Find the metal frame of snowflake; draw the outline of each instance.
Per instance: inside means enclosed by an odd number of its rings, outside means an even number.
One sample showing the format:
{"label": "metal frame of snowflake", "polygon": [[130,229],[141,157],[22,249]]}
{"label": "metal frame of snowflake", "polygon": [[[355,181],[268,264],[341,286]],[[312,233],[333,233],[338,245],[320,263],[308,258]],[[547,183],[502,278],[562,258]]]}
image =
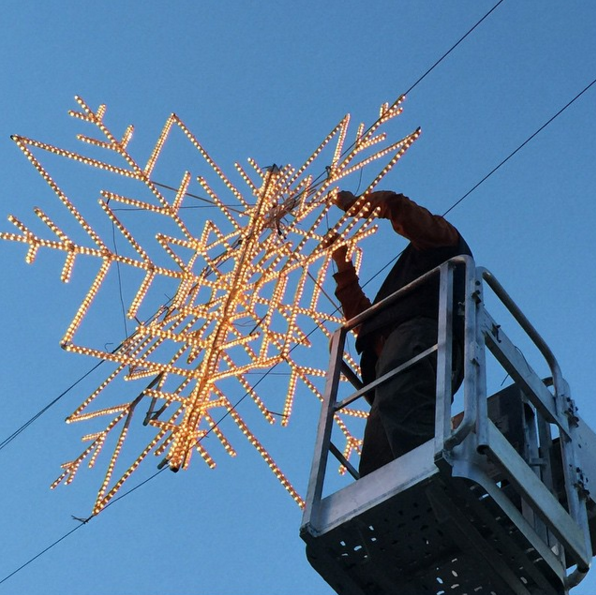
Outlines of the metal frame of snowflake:
{"label": "metal frame of snowflake", "polygon": [[[325,369],[300,362],[295,348],[309,346],[311,332],[304,327],[306,323],[327,337],[342,318],[323,287],[333,250],[343,244],[359,259],[358,242],[375,232],[375,212],[361,211],[359,217],[352,216],[361,205],[344,214],[331,210],[338,182],[378,162],[382,165],[362,193],[370,192],[399,160],[420,133],[420,129],[391,144],[381,127],[402,112],[402,97],[392,104],[383,104],[377,121],[367,129],[361,123],[351,145],[346,146],[350,117],[343,118],[298,170],[290,166],[261,168],[250,158],[251,174],[236,163],[236,169],[249,191],[241,192],[223,172],[177,115],[170,115],[144,167],[128,152],[134,129],[130,125],[119,138],[104,123],[105,105],[94,111],[78,96],[79,109],[68,114],[92,126],[98,138],[79,134],[76,139],[107,155],[100,159],[20,136],[12,137],[66,209],[85,241],[72,239],[53,218],[38,208],[34,211],[50,233],[50,238],[40,236],[12,215],[9,219],[19,231],[0,233],[1,239],[27,244],[26,262],[32,263],[41,247],[65,253],[61,280],[70,281],[76,261],[86,255],[101,265],[61,341],[63,349],[114,363],[114,370],[67,419],[68,423],[104,418],[106,427],[83,438],[90,445],[75,459],[63,464],[63,472],[51,487],[72,481],[84,460],[92,468],[110,436],[116,438],[92,514],[100,512],[150,452],[161,457],[175,470],[187,467],[195,450],[210,467],[216,466],[202,439],[212,433],[230,455],[236,452],[216,421],[214,410],[222,411],[232,419],[300,507],[304,501],[232,403],[226,391],[231,380],[238,384],[270,424],[276,418],[247,375],[252,371],[286,366],[289,376],[281,425],[288,424],[298,384],[321,400]],[[102,190],[99,202],[102,212],[127,245],[129,255],[111,248],[47,171],[37,156],[38,152],[54,154],[137,182],[150,199]],[[193,233],[183,218],[183,207],[193,175],[186,170],[172,200],[166,197],[153,177],[154,169],[174,128],[179,128],[235,205],[227,204],[204,175],[197,178],[200,187],[217,208],[225,225],[207,219],[200,234]],[[141,272],[143,279],[128,304],[127,316],[138,326],[115,351],[78,343],[77,335],[112,267],[126,266]],[[157,259],[117,215],[118,207],[133,208],[166,218],[174,233],[157,233],[155,239],[163,251]],[[155,430],[155,435],[119,476],[115,471],[134,414],[141,402],[149,403],[143,422]],[[134,398],[120,404],[96,408],[98,399],[108,386],[118,379],[150,381]],[[137,315],[157,279],[168,279],[175,287],[174,297],[143,323]],[[334,418],[345,438],[345,458],[360,450],[361,440],[352,434],[344,421],[346,415],[365,417],[365,412],[348,408]],[[322,178],[309,173],[317,167],[325,172]]]}

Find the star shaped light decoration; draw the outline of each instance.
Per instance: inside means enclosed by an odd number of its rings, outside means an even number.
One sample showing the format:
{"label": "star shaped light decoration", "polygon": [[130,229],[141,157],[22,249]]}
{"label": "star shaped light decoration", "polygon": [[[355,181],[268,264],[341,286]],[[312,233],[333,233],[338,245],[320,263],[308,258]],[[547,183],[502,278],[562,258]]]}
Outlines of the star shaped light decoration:
{"label": "star shaped light decoration", "polygon": [[[299,505],[304,501],[240,413],[233,396],[241,392],[270,424],[279,416],[283,427],[289,422],[297,391],[322,399],[325,363],[309,364],[308,348],[313,341],[327,343],[333,330],[343,319],[325,284],[333,250],[345,244],[360,266],[359,242],[376,231],[374,211],[361,210],[361,201],[345,214],[333,206],[335,193],[349,176],[368,174],[363,194],[372,190],[398,161],[420,133],[419,129],[395,142],[389,142],[383,125],[401,113],[403,97],[381,107],[378,120],[367,129],[361,123],[350,145],[347,141],[350,116],[345,116],[301,167],[261,167],[249,158],[250,171],[235,165],[241,189],[228,178],[177,115],[170,115],[144,166],[128,151],[134,127],[117,136],[104,124],[105,105],[94,111],[77,96],[78,110],[68,113],[92,128],[93,134],[76,136],[88,148],[76,152],[20,136],[13,139],[58,198],[71,233],[39,207],[34,211],[46,231],[37,233],[14,216],[9,217],[17,233],[0,232],[2,239],[27,245],[26,262],[32,264],[42,247],[64,254],[61,281],[71,281],[74,263],[94,261],[97,272],[60,342],[64,350],[97,358],[112,365],[112,371],[67,419],[67,423],[93,421],[101,428],[83,437],[88,445],[78,457],[62,465],[64,471],[52,485],[71,482],[84,462],[91,468],[107,449],[106,469],[92,513],[99,513],[150,453],[174,470],[187,468],[195,451],[210,468],[216,465],[204,438],[210,434],[231,456],[237,453],[218,420],[229,416]],[[91,345],[88,336],[78,339],[85,321],[114,270],[126,269],[138,281],[126,299],[126,316],[137,326],[116,349]],[[112,179],[127,180],[127,194],[101,189],[98,211],[90,217],[62,190],[39,159],[50,154],[110,173]],[[177,128],[195,152],[201,198],[189,190],[194,177],[190,171],[176,172],[182,180],[169,199],[154,171],[172,134]],[[258,383],[251,381],[251,374],[261,370],[261,379],[272,370],[285,370],[288,380],[284,387],[282,414],[271,411],[280,408],[280,396],[260,394]],[[349,430],[348,416],[365,417],[366,412],[348,408],[334,417],[345,443],[343,454],[347,458],[360,451],[361,440]],[[124,442],[132,431],[134,414],[153,434],[147,445],[124,458]],[[196,232],[196,210],[190,210],[198,198],[210,201],[217,215],[202,221]],[[163,226],[150,242],[143,230],[142,213],[157,217]],[[173,296],[156,308],[152,292],[160,295],[164,280]],[[117,403],[101,397],[116,386]],[[131,224],[125,226],[121,211],[132,211]],[[136,385],[131,398],[122,379]],[[118,315],[117,307],[101,316]],[[358,369],[348,352],[345,359]],[[101,221],[104,231],[95,231]]]}

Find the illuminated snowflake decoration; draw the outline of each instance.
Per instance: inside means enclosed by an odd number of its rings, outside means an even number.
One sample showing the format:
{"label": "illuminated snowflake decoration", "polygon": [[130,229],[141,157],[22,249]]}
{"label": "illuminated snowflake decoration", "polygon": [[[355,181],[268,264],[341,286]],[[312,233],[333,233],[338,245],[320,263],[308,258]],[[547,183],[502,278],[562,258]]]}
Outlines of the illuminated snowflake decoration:
{"label": "illuminated snowflake decoration", "polygon": [[[339,123],[301,167],[260,167],[249,158],[250,174],[236,163],[238,186],[227,177],[176,114],[170,115],[144,167],[128,151],[134,128],[130,126],[118,137],[104,123],[105,105],[94,111],[79,97],[79,109],[68,113],[93,128],[93,135],[76,135],[86,148],[86,154],[15,135],[13,139],[53,191],[72,233],[64,232],[60,223],[41,209],[34,209],[46,232],[35,232],[14,216],[8,217],[18,232],[0,234],[1,239],[27,244],[26,262],[33,263],[41,247],[61,252],[65,258],[60,280],[68,283],[78,260],[94,261],[95,275],[61,341],[65,350],[110,362],[114,369],[68,418],[67,422],[99,422],[102,428],[83,437],[88,445],[78,457],[62,465],[63,472],[52,486],[71,482],[84,462],[93,468],[103,450],[110,458],[92,513],[98,514],[148,455],[154,454],[173,469],[187,468],[195,451],[211,468],[216,464],[203,439],[210,434],[232,456],[236,452],[217,420],[229,416],[301,507],[304,501],[240,414],[230,395],[241,391],[271,424],[281,415],[282,426],[289,422],[296,394],[301,391],[322,398],[326,362],[308,365],[308,348],[314,340],[326,343],[342,317],[331,296],[333,283],[324,284],[331,267],[331,251],[344,244],[360,263],[359,241],[375,232],[374,212],[361,211],[356,218],[360,203],[345,214],[332,205],[336,191],[348,176],[367,174],[375,163],[375,173],[369,176],[362,193],[372,190],[391,169],[419,135],[419,129],[396,142],[389,142],[382,126],[402,111],[401,99],[381,107],[379,119],[367,129],[361,124],[347,147],[349,115]],[[82,327],[113,270],[128,272],[136,285],[126,299],[127,317],[137,326],[115,350],[91,345]],[[101,190],[94,226],[48,172],[38,156],[50,154],[102,170],[113,180],[126,180],[129,193]],[[155,169],[168,140],[177,129],[195,153],[197,172],[178,172],[180,183],[166,198],[166,187],[155,180]],[[282,413],[279,395],[262,395],[249,375],[275,369],[287,372]],[[124,458],[123,449],[135,413],[154,436],[140,451]],[[334,418],[345,440],[344,457],[360,451],[361,440],[349,430],[346,416],[366,417],[364,412],[347,408]],[[217,214],[197,225],[197,210],[190,210],[199,197],[189,190],[198,182],[202,200],[209,199]],[[141,214],[157,218],[160,232],[148,238]],[[140,382],[129,399],[123,380]],[[117,403],[102,397],[116,385]],[[172,295],[163,303],[163,281]],[[132,212],[130,225],[124,223],[124,211]],[[159,308],[151,292],[160,296]],[[356,368],[348,353],[345,358]]]}

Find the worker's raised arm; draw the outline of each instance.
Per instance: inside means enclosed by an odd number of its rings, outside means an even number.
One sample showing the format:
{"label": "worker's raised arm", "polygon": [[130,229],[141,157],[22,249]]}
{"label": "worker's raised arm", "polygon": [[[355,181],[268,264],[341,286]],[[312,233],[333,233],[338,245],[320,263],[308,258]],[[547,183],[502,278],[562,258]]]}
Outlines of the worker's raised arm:
{"label": "worker's raised arm", "polygon": [[347,257],[347,246],[342,246],[333,252],[333,258],[339,271],[333,275],[337,285],[336,287],[335,294],[341,304],[344,317],[348,320],[359,314],[371,306],[371,301],[367,298],[359,284],[359,280],[354,265]]}
{"label": "worker's raised arm", "polygon": [[[416,249],[425,250],[437,247],[457,245],[459,239],[459,235],[456,229],[441,216],[432,214],[427,210],[405,196],[391,191],[377,191],[364,196],[359,204],[363,206],[370,203],[371,209],[378,209],[377,217],[389,219],[395,231],[410,241]],[[342,191],[337,194],[336,205],[346,212],[359,199],[350,192]]]}

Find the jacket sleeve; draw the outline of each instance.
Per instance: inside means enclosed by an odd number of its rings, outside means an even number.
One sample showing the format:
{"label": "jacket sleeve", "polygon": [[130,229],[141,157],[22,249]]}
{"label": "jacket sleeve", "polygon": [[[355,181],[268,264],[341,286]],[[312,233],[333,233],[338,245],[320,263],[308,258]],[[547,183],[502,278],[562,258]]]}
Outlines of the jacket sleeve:
{"label": "jacket sleeve", "polygon": [[457,244],[459,240],[459,232],[441,216],[432,214],[426,209],[403,195],[388,191],[378,191],[370,194],[366,198],[373,208],[379,208],[378,217],[389,219],[395,231],[410,241],[417,250],[425,250],[438,247],[452,246]]}
{"label": "jacket sleeve", "polygon": [[348,320],[359,314],[371,306],[371,301],[367,298],[359,284],[359,280],[353,263],[347,263],[345,269],[333,275],[337,285],[336,287],[335,294],[341,304],[344,317]]}

